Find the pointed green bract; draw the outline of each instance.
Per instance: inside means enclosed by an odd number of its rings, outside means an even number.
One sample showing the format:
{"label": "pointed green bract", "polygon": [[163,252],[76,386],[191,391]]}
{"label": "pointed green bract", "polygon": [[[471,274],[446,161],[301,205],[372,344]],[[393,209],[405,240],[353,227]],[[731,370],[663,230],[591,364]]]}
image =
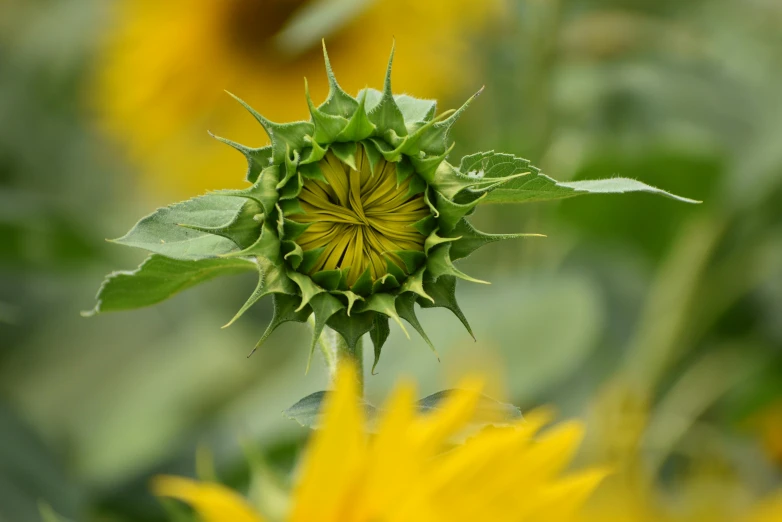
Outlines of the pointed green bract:
{"label": "pointed green bract", "polygon": [[416,316],[414,307],[416,300],[416,295],[412,293],[407,293],[399,296],[395,301],[395,305],[398,315],[414,327],[437,357],[439,361],[439,356],[435,347],[425,332]]}
{"label": "pointed green bract", "polygon": [[246,312],[251,307],[259,300],[267,295],[274,294],[295,294],[296,289],[293,282],[289,279],[285,273],[279,270],[267,259],[263,257],[256,257],[259,274],[259,280],[255,290],[240,309],[228,323],[223,328],[230,326]]}
{"label": "pointed green bract", "polygon": [[323,112],[332,115],[340,116],[348,118],[355,112],[358,105],[357,101],[352,97],[342,90],[337,81],[331,65],[326,46],[324,41],[322,45],[326,72],[329,84],[329,92],[326,101],[318,108]]}
{"label": "pointed green bract", "polygon": [[431,302],[421,298],[417,299],[418,304],[423,308],[441,307],[450,310],[460,321],[473,339],[475,339],[471,326],[461,310],[456,300],[455,294],[456,286],[456,278],[452,276],[441,276],[436,281],[432,279],[424,280],[423,285],[425,292],[429,295],[432,300]]}
{"label": "pointed green bract", "polygon": [[396,296],[391,294],[383,293],[375,293],[366,300],[356,306],[357,312],[374,311],[392,319],[398,324],[409,339],[409,335],[401,320],[396,310],[395,305]]}
{"label": "pointed green bract", "polygon": [[312,350],[326,325],[338,332],[352,349],[367,332],[374,345],[373,373],[390,332],[391,318],[406,332],[403,320],[413,326],[434,352],[435,348],[415,313],[416,302],[421,308],[441,307],[450,310],[473,336],[469,323],[455,300],[456,278],[484,284],[457,269],[454,263],[487,243],[537,234],[489,234],[477,230],[466,220],[481,203],[517,203],[562,199],[584,194],[646,192],[693,202],[628,178],[557,183],[523,158],[493,151],[467,155],[457,167],[447,159],[454,146],[449,137],[450,130],[483,89],[457,109],[437,114],[437,102],[391,92],[393,49],[381,90],[363,89],[354,99],[339,86],[324,45],[324,58],[330,93],[320,106],[311,99],[306,79],[303,99],[310,111],[310,121],[279,123],[270,121],[239,98],[231,94],[266,131],[270,144],[255,149],[215,135],[216,139],[242,153],[247,161],[246,179],[252,184],[245,189],[220,191],[156,210],[116,242],[154,253],[137,271],[111,274],[101,287],[94,313],[147,306],[219,275],[256,270],[259,281],[229,325],[263,297],[271,295],[275,307],[272,320],[255,348],[259,347],[281,323],[313,321]]}
{"label": "pointed green bract", "polygon": [[373,327],[370,333],[370,337],[373,344],[374,352],[374,359],[371,371],[374,374],[381,355],[382,349],[390,334],[389,321],[388,317],[382,314],[375,314]]}
{"label": "pointed green bract", "polygon": [[373,312],[366,312],[359,314],[355,314],[352,316],[347,315],[346,310],[340,310],[330,317],[326,324],[342,336],[351,350],[355,350],[357,344],[361,337],[370,331],[373,327],[376,314]]}
{"label": "pointed green bract", "polygon": [[467,257],[480,247],[493,242],[504,240],[528,237],[546,237],[541,234],[526,234],[522,233],[514,234],[489,234],[476,230],[466,219],[462,219],[456,226],[452,233],[458,236],[458,239],[454,241],[449,253],[452,261]]}
{"label": "pointed green bract", "polygon": [[328,293],[323,292],[316,295],[310,300],[310,306],[314,319],[312,329],[312,339],[310,349],[310,354],[307,367],[309,369],[312,357],[318,340],[328,320],[339,311],[345,308],[343,304],[335,297]]}
{"label": "pointed green bract", "polygon": [[273,150],[271,146],[266,146],[259,148],[251,148],[221,137],[215,135],[210,132],[209,135],[219,141],[232,147],[244,155],[248,163],[248,168],[244,179],[251,183],[255,183],[262,171],[272,163],[272,158]]}
{"label": "pointed green bract", "polygon": [[277,327],[284,323],[293,321],[298,322],[306,322],[309,317],[312,313],[312,309],[308,306],[301,308],[299,307],[300,301],[295,295],[279,294],[272,294],[273,302],[273,316],[266,330],[253,349],[247,357],[251,356],[264,343]]}

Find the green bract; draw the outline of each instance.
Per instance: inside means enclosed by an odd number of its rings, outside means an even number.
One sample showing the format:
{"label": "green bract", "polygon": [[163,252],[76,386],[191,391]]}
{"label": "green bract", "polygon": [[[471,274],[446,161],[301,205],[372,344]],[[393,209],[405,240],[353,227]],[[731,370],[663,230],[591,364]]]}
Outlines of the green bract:
{"label": "green bract", "polygon": [[621,178],[564,183],[548,178],[526,160],[507,154],[486,152],[465,156],[457,167],[446,160],[451,149],[449,130],[479,92],[458,110],[436,114],[436,102],[391,93],[392,52],[382,92],[365,88],[355,99],[342,90],[336,80],[323,47],[330,90],[327,100],[316,108],[304,86],[312,120],[281,124],[271,122],[237,98],[267,132],[272,144],[257,149],[217,137],[246,156],[248,188],[215,192],[154,211],[116,242],[149,250],[153,255],[135,271],[110,274],[99,291],[93,313],[134,308],[157,303],[179,291],[217,276],[244,271],[257,271],[260,282],[229,325],[260,299],[270,294],[274,304],[274,317],[256,347],[261,345],[280,323],[313,319],[312,349],[326,325],[337,331],[351,348],[368,332],[375,346],[375,365],[389,333],[389,318],[404,328],[402,319],[414,327],[434,350],[415,314],[415,306],[448,308],[472,332],[455,299],[456,278],[481,283],[458,270],[452,263],[488,243],[528,234],[493,235],[478,231],[465,219],[481,202],[513,203],[560,199],[588,193],[652,192],[691,202],[634,180]]}

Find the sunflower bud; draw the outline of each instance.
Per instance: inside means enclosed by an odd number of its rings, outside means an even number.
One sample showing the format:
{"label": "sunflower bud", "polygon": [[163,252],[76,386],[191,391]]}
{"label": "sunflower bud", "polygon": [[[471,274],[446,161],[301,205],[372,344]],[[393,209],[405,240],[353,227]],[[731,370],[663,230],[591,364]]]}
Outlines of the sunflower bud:
{"label": "sunflower bud", "polygon": [[138,223],[119,243],[144,248],[154,253],[136,272],[112,274],[101,287],[95,312],[132,308],[157,302],[184,288],[223,273],[257,269],[260,283],[229,325],[263,296],[272,295],[275,313],[258,346],[283,322],[314,319],[312,349],[326,325],[338,332],[351,348],[368,332],[375,346],[375,365],[389,333],[389,320],[394,320],[407,333],[402,321],[409,323],[434,348],[415,315],[415,305],[450,309],[473,335],[455,299],[456,278],[481,283],[458,270],[452,263],[488,243],[532,234],[493,235],[477,231],[465,218],[482,202],[515,203],[566,198],[581,194],[635,191],[656,192],[686,201],[633,180],[621,179],[558,183],[523,159],[507,154],[488,152],[466,156],[457,167],[446,161],[452,146],[448,138],[450,129],[480,91],[459,109],[437,114],[436,102],[391,93],[392,50],[382,91],[365,89],[355,98],[343,91],[337,82],[323,46],[330,91],[324,103],[316,107],[304,86],[312,120],[281,124],[270,121],[237,98],[267,132],[271,144],[254,149],[223,138],[216,138],[240,151],[248,161],[247,179],[252,185],[246,189],[219,191],[159,210]]}

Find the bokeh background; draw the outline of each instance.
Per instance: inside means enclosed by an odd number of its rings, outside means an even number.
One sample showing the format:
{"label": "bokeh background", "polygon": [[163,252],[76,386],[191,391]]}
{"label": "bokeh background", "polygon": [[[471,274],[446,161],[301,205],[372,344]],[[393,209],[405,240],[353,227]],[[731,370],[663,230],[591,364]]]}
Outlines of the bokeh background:
{"label": "bokeh background", "polygon": [[623,175],[705,202],[694,207],[647,195],[598,196],[549,204],[479,208],[474,223],[489,232],[539,232],[549,236],[487,246],[462,264],[465,271],[494,285],[459,285],[460,302],[479,339],[475,343],[448,312],[428,311],[420,316],[440,352],[440,363],[421,340],[394,331],[366,393],[377,402],[402,374],[418,379],[422,396],[449,386],[465,368],[495,372],[490,391],[527,409],[549,403],[564,417],[584,417],[590,430],[582,461],[609,463],[617,472],[603,490],[620,519],[656,520],[710,510],[727,517],[780,485],[782,457],[782,4],[777,0],[435,0],[427,2],[408,0],[0,0],[0,522],[38,521],[41,499],[71,521],[163,521],[163,512],[146,485],[155,473],[211,474],[244,489],[251,476],[263,475],[262,502],[279,506],[279,490],[307,432],[280,412],[306,394],[326,387],[326,375],[316,363],[306,376],[307,332],[299,325],[281,327],[258,354],[245,358],[271,316],[270,302],[259,303],[234,327],[220,329],[255,286],[249,275],[200,286],[151,309],[85,319],[78,312],[89,309],[105,272],[136,267],[144,255],[107,243],[159,205],[200,194],[207,189],[243,186],[243,157],[208,137],[207,130],[250,145],[264,144],[262,129],[222,91],[231,90],[277,121],[306,116],[302,77],[307,76],[316,101],[325,95],[325,78],[319,46],[325,36],[338,78],[349,92],[380,85],[392,39],[396,38],[395,90],[440,99],[442,109],[456,106],[483,85],[488,88],[457,126],[455,156],[493,148],[528,158],[558,180]]}

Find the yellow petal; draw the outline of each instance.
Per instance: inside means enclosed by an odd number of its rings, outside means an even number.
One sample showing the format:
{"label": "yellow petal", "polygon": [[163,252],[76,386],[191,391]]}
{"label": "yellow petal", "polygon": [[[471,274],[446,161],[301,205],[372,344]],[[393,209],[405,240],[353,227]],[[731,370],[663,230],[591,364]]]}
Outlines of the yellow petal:
{"label": "yellow petal", "polygon": [[324,406],[324,418],[322,426],[312,437],[305,458],[300,482],[294,492],[294,504],[289,522],[340,522],[339,514],[351,497],[351,493],[359,483],[361,467],[366,455],[366,439],[364,413],[359,405],[357,392],[358,382],[354,367],[345,363],[339,370],[335,389],[328,397]]}
{"label": "yellow petal", "polygon": [[233,491],[219,484],[199,482],[184,478],[169,476],[159,476],[154,479],[152,483],[153,492],[158,496],[176,499],[188,504],[197,512],[204,522],[265,522],[263,518],[255,512],[246,500]]}

